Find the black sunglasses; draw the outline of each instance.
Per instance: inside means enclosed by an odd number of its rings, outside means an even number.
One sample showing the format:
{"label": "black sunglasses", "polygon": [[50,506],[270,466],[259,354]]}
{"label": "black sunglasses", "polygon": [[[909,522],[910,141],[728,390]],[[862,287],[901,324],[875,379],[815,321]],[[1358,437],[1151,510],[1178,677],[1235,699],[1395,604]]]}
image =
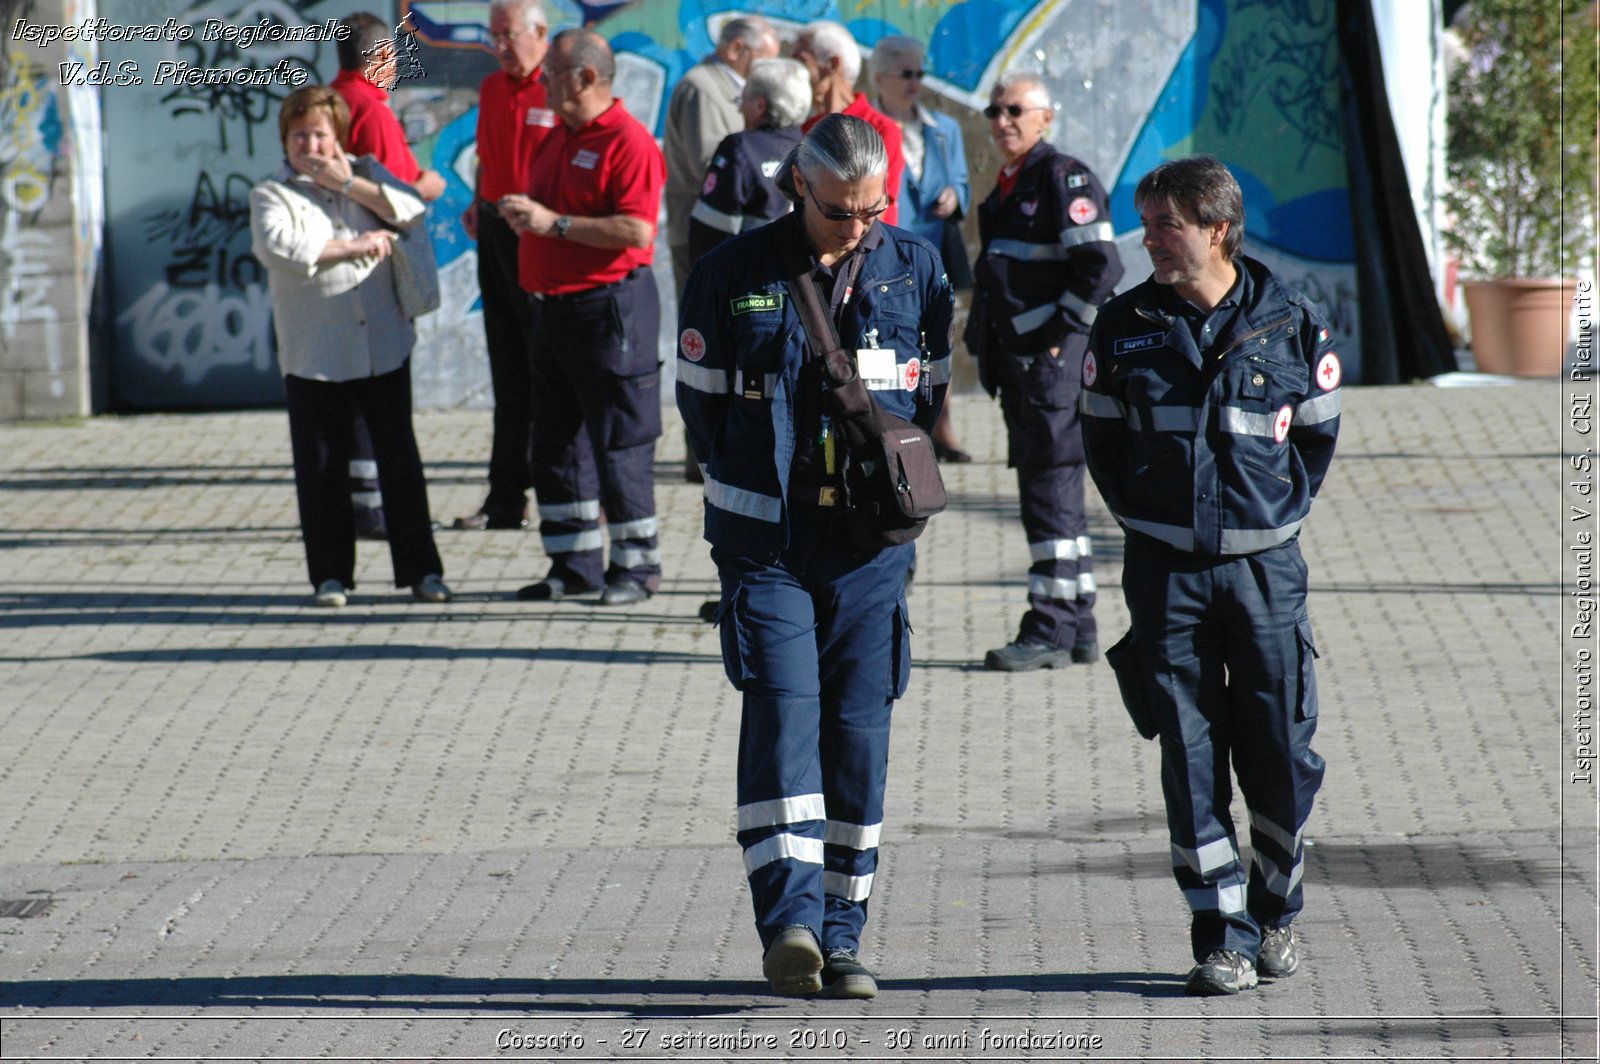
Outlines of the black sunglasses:
{"label": "black sunglasses", "polygon": [[823,204],[815,195],[810,186],[806,185],[806,192],[824,219],[835,222],[856,221],[869,224],[886,212],[889,206],[887,195],[882,205],[874,209],[853,212]]}
{"label": "black sunglasses", "polygon": [[904,69],[898,72],[899,77],[905,80],[923,80],[927,75],[925,70],[917,69]]}
{"label": "black sunglasses", "polygon": [[998,118],[1003,113],[1007,114],[1014,119],[1029,111],[1042,110],[1050,110],[1050,108],[1034,106],[1030,107],[1017,104],[1008,104],[1003,107],[997,104],[991,104],[983,109],[984,116],[992,121]]}

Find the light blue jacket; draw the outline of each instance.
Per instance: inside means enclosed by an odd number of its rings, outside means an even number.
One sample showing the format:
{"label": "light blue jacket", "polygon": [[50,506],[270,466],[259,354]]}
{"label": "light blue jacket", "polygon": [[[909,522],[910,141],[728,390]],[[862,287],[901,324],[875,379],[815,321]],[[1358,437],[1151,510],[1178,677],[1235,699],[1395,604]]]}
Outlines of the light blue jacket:
{"label": "light blue jacket", "polygon": [[954,187],[960,202],[956,219],[964,217],[969,208],[971,192],[962,134],[956,119],[944,114],[933,112],[919,105],[917,109],[921,120],[925,146],[922,179],[914,179],[909,166],[904,170],[899,195],[899,226],[912,231],[938,248],[943,246],[944,219],[934,217],[930,211],[944,187]]}

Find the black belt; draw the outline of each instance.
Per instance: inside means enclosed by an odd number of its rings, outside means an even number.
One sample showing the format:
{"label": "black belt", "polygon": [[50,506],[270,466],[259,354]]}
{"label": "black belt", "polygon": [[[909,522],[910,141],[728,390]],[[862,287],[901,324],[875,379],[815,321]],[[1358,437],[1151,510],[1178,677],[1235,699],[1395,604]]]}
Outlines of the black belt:
{"label": "black belt", "polygon": [[573,292],[557,294],[530,293],[533,299],[542,302],[553,302],[557,303],[577,301],[637,279],[643,276],[648,267],[642,266],[635,268],[621,279]]}
{"label": "black belt", "polygon": [[501,217],[497,202],[479,197],[477,203],[480,213],[486,213],[497,218]]}

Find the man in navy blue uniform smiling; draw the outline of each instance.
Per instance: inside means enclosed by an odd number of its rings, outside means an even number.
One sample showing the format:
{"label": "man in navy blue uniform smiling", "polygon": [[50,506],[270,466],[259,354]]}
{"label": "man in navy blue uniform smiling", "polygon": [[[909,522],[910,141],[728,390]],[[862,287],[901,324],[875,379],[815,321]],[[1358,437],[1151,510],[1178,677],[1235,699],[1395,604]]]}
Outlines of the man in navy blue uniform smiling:
{"label": "man in navy blue uniform smiling", "polygon": [[[1134,193],[1154,271],[1149,279],[1101,308],[1083,364],[1083,431],[1091,476],[1127,537],[1123,582],[1132,631],[1107,653],[1133,721],[1145,738],[1159,737],[1174,874],[1192,910],[1189,994],[1230,994],[1294,974],[1301,961],[1292,922],[1303,908],[1304,827],[1323,777],[1325,763],[1309,746],[1318,721],[1313,638],[1306,607],[1307,575],[1297,536],[1331,463],[1340,417],[1340,363],[1324,321],[1311,303],[1240,251],[1244,224],[1243,198],[1234,176],[1213,157],[1166,162],[1142,178]],[[1253,857],[1248,871],[1241,861],[1231,816],[1230,759],[1248,810]]]}
{"label": "man in navy blue uniform smiling", "polygon": [[693,451],[705,474],[705,530],[722,585],[718,615],[726,674],[743,696],[739,754],[737,832],[752,893],[765,975],[778,994],[868,999],[878,992],[874,976],[858,959],[881,835],[891,708],[910,680],[910,627],[903,584],[912,544],[865,549],[853,545],[845,518],[842,441],[825,411],[823,361],[809,347],[786,281],[814,285],[874,402],[928,431],[935,421],[948,379],[953,300],[935,249],[916,236],[885,224],[887,156],[879,134],[858,118],[834,114],[823,119],[784,161],[781,184],[797,211],[717,246],[696,264],[682,302],[677,394]]}

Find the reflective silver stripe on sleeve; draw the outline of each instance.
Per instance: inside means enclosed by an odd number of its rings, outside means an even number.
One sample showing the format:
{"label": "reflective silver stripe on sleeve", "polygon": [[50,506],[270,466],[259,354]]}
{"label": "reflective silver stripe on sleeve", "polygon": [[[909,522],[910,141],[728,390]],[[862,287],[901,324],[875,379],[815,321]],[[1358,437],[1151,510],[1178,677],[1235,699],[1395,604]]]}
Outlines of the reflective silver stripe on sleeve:
{"label": "reflective silver stripe on sleeve", "polygon": [[1219,410],[1219,426],[1223,431],[1238,435],[1245,435],[1271,438],[1275,437],[1275,424],[1278,416],[1277,412],[1264,413],[1247,411],[1233,406],[1221,406]]}
{"label": "reflective silver stripe on sleeve", "polygon": [[543,547],[546,553],[551,555],[575,553],[585,551],[599,551],[604,545],[603,536],[597,528],[568,534],[542,536]]}
{"label": "reflective silver stripe on sleeve", "polygon": [[1215,911],[1227,914],[1241,913],[1245,911],[1245,889],[1243,884],[1231,884],[1187,889],[1183,892],[1191,910],[1196,912]]}
{"label": "reflective silver stripe on sleeve", "polygon": [[730,387],[727,373],[723,370],[688,361],[680,356],[676,363],[677,377],[679,382],[694,390],[713,395],[724,395],[729,393]]}
{"label": "reflective silver stripe on sleeve", "polygon": [[1128,417],[1126,408],[1120,399],[1095,392],[1085,390],[1081,392],[1080,405],[1080,412],[1086,416],[1108,419],[1122,420]]}
{"label": "reflective silver stripe on sleeve", "polygon": [[1046,304],[1041,306],[1032,308],[1012,318],[1011,323],[1016,333],[1023,334],[1041,327],[1050,321],[1056,313],[1058,308],[1056,304]]}
{"label": "reflective silver stripe on sleeve", "polygon": [[782,511],[782,499],[730,486],[707,476],[705,480],[704,497],[709,504],[726,511],[769,523],[779,523]]}
{"label": "reflective silver stripe on sleeve", "polygon": [[1205,875],[1218,869],[1223,868],[1237,861],[1239,856],[1236,846],[1231,839],[1225,837],[1193,849],[1175,845],[1171,846],[1174,866],[1186,865],[1200,875]]}
{"label": "reflective silver stripe on sleeve", "polygon": [[813,793],[744,804],[737,808],[737,827],[739,831],[786,824],[792,824],[825,819],[825,810],[823,794]]}
{"label": "reflective silver stripe on sleeve", "polygon": [[610,553],[611,564],[624,569],[630,569],[642,566],[660,566],[662,557],[660,550],[656,548],[643,549],[639,548],[621,547],[613,543]]}
{"label": "reflective silver stripe on sleeve", "polygon": [[744,862],[748,875],[762,867],[779,860],[792,859],[810,864],[821,865],[824,859],[824,848],[822,840],[784,833],[769,837],[744,850]]}
{"label": "reflective silver stripe on sleeve", "polygon": [[702,200],[696,202],[690,217],[720,231],[735,235],[741,232],[744,220],[744,215],[732,215],[716,210]]}
{"label": "reflective silver stripe on sleeve", "polygon": [[932,385],[948,384],[951,378],[952,366],[952,357],[948,355],[942,358],[926,361],[923,365],[923,374],[930,380]]}
{"label": "reflective silver stripe on sleeve", "polygon": [[1067,248],[1057,243],[1043,244],[1011,239],[996,239],[989,244],[989,253],[1020,261],[1056,261],[1065,260],[1068,256]]}
{"label": "reflective silver stripe on sleeve", "polygon": [[1083,548],[1085,537],[1075,537],[1034,542],[1029,544],[1030,558],[1035,562],[1050,560],[1076,560],[1085,552]]}
{"label": "reflective silver stripe on sleeve", "polygon": [[870,897],[874,877],[871,873],[863,876],[850,876],[839,872],[825,871],[822,877],[823,893],[854,902],[865,901]]}
{"label": "reflective silver stripe on sleeve", "polygon": [[614,540],[642,539],[658,535],[658,519],[653,516],[609,525],[609,536]]}
{"label": "reflective silver stripe on sleeve", "polygon": [[1286,541],[1296,534],[1303,523],[1303,518],[1288,525],[1266,530],[1246,530],[1224,529],[1221,536],[1220,551],[1224,554],[1251,554],[1270,548]]}
{"label": "reflective silver stripe on sleeve", "polygon": [[1294,415],[1293,424],[1302,426],[1321,423],[1340,416],[1341,408],[1341,391],[1333,390],[1300,404]]}
{"label": "reflective silver stripe on sleeve", "polygon": [[1057,300],[1058,306],[1077,316],[1083,325],[1087,326],[1092,324],[1097,315],[1097,309],[1094,305],[1070,292],[1064,292]]}
{"label": "reflective silver stripe on sleeve", "polygon": [[881,839],[882,823],[864,825],[828,820],[824,838],[827,844],[844,846],[857,851],[864,851],[877,848]]}
{"label": "reflective silver stripe on sleeve", "polygon": [[1064,249],[1095,242],[1111,242],[1115,240],[1113,227],[1109,221],[1101,221],[1083,226],[1076,226],[1063,230],[1060,235],[1060,243]]}
{"label": "reflective silver stripe on sleeve", "polygon": [[597,520],[600,513],[600,504],[597,500],[583,500],[562,504],[539,504],[537,508],[541,521],[568,521]]}

